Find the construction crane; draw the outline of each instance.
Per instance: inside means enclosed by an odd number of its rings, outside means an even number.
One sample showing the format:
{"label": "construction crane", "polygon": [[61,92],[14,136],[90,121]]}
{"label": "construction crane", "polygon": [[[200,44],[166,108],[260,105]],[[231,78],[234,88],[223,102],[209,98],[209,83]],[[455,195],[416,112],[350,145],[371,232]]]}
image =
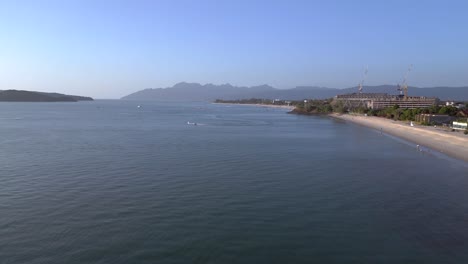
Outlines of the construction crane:
{"label": "construction crane", "polygon": [[402,84],[398,84],[397,89],[400,93],[400,97],[402,94],[405,100],[408,98],[408,90],[407,79],[410,72],[412,70],[413,64],[410,64],[406,73],[404,76],[404,78]]}
{"label": "construction crane", "polygon": [[363,74],[363,76],[360,83],[359,82],[358,89],[358,90],[361,95],[363,88],[363,84],[365,80],[365,79],[367,76],[368,70],[368,66],[367,66]]}

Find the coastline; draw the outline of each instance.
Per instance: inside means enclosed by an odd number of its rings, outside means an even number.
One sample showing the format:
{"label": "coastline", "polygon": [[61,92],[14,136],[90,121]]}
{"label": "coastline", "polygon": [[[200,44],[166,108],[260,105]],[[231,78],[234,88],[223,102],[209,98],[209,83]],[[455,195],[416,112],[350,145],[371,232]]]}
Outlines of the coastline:
{"label": "coastline", "polygon": [[262,107],[271,108],[279,108],[288,110],[292,110],[296,108],[293,106],[282,105],[278,105],[260,104],[250,104],[232,103],[212,103],[214,104],[229,105],[233,105],[250,106]]}
{"label": "coastline", "polygon": [[329,114],[330,117],[361,125],[381,131],[384,133],[401,138],[414,143],[422,147],[426,147],[463,161],[468,162],[468,137],[462,133],[458,132],[452,132],[444,131],[431,127],[416,125],[412,127],[408,123],[400,121],[395,121],[383,118],[344,114]]}

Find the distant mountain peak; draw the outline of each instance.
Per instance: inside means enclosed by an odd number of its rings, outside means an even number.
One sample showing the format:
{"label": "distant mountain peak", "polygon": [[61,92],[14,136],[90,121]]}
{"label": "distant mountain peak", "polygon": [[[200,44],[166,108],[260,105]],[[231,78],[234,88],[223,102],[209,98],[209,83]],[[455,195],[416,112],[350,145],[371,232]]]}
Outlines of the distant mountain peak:
{"label": "distant mountain peak", "polygon": [[180,82],[176,84],[171,88],[181,89],[182,87],[182,89],[187,88],[197,88],[202,87],[202,85],[198,83],[197,83]]}
{"label": "distant mountain peak", "polygon": [[[290,89],[277,89],[267,84],[249,87],[235,86],[228,83],[219,85],[208,83],[203,85],[199,83],[180,82],[171,87],[163,89],[147,89],[136,92],[122,98],[128,100],[148,100],[171,101],[213,101],[217,99],[231,100],[240,99],[260,98],[265,99],[282,99],[286,100],[317,99],[331,98],[339,94],[355,93],[359,92],[357,86],[345,89],[341,89],[313,86],[300,86]],[[413,96],[420,96],[437,97],[443,100],[456,98],[461,101],[468,100],[468,87],[439,87],[425,88],[409,87],[409,94]],[[377,86],[364,86],[363,91],[367,93],[379,93],[398,94],[397,85],[379,85]]]}

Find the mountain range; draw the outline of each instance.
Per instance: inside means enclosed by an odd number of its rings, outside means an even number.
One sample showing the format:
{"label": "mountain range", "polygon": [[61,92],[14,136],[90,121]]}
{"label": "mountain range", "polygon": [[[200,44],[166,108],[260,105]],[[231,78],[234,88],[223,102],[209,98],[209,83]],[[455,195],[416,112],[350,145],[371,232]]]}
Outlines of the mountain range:
{"label": "mountain range", "polygon": [[[230,100],[255,98],[270,99],[295,100],[310,99],[321,99],[330,98],[340,94],[354,93],[358,91],[357,87],[347,88],[343,89],[309,86],[300,86],[290,89],[278,89],[268,85],[264,85],[248,87],[240,87],[227,84],[218,85],[181,82],[167,88],[150,88],[138,91],[121,98],[124,100],[143,100],[166,101],[212,101],[217,99]],[[463,87],[430,87],[426,88],[412,87],[407,88],[409,96],[418,96],[437,97],[442,100],[468,101],[468,86]],[[397,94],[396,85],[380,85],[378,86],[363,86],[363,92],[370,93],[380,93]]]}

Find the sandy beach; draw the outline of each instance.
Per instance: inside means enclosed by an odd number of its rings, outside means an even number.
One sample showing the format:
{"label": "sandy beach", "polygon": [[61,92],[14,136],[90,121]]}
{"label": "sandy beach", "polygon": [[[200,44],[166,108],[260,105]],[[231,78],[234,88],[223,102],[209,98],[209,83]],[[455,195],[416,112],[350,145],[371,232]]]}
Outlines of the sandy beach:
{"label": "sandy beach", "polygon": [[429,148],[455,158],[468,162],[468,136],[463,134],[462,132],[455,132],[447,131],[441,128],[436,128],[432,127],[415,125],[414,127],[410,126],[409,122],[395,121],[383,118],[344,114],[345,115],[331,114],[332,117],[366,126],[383,132],[415,143],[415,147],[419,145],[424,148]]}

